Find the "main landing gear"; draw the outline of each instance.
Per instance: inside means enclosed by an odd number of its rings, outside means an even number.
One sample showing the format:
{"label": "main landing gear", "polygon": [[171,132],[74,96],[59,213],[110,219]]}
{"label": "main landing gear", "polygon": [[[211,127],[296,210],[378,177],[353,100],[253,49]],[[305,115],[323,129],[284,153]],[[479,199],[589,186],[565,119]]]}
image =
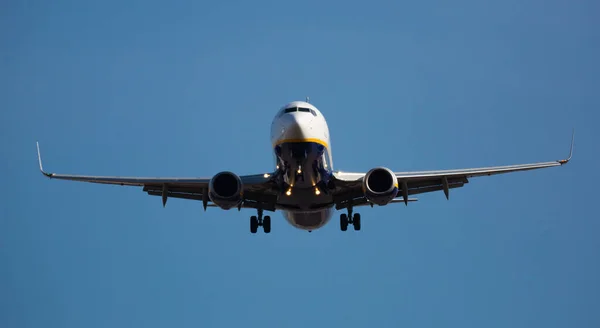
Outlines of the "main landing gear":
{"label": "main landing gear", "polygon": [[253,234],[257,232],[259,226],[262,226],[263,228],[264,233],[270,233],[271,229],[271,220],[270,216],[264,216],[264,219],[263,216],[263,210],[258,208],[257,213],[258,211],[258,216],[251,216],[250,221],[250,230]]}
{"label": "main landing gear", "polygon": [[359,231],[361,228],[361,217],[359,213],[356,213],[352,214],[352,209],[350,206],[348,209],[348,214],[341,214],[340,217],[340,227],[341,231],[346,231],[348,227],[349,223],[353,225],[355,231]]}

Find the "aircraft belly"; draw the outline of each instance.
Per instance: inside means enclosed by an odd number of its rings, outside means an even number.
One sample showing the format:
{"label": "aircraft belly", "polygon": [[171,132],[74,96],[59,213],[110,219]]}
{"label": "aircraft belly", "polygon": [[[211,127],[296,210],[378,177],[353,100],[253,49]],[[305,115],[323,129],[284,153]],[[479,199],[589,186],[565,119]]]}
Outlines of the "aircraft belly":
{"label": "aircraft belly", "polygon": [[288,192],[282,193],[278,198],[277,207],[282,210],[287,221],[295,227],[306,230],[313,230],[324,226],[329,220],[333,212],[333,197],[327,193],[326,186],[331,176],[330,166],[328,166],[329,154],[326,147],[321,142],[307,141],[285,142],[274,147],[280,169],[283,173],[284,182],[288,185]]}
{"label": "aircraft belly", "polygon": [[318,229],[322,227],[328,223],[333,213],[334,209],[330,207],[322,210],[309,212],[295,211],[284,211],[283,215],[288,222],[295,227],[300,229],[312,231]]}

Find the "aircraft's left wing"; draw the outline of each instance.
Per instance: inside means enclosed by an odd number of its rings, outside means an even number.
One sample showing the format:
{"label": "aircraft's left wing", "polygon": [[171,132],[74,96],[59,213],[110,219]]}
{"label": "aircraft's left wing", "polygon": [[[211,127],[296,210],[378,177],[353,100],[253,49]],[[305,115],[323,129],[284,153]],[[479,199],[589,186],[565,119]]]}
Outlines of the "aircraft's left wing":
{"label": "aircraft's left wing", "polygon": [[[209,205],[208,188],[211,178],[207,177],[134,177],[98,176],[62,174],[52,173],[44,171],[42,164],[39,146],[39,142],[37,146],[39,167],[42,174],[51,179],[67,180],[94,183],[127,186],[142,186],[144,191],[150,195],[163,197],[163,206],[169,197],[176,198],[199,200],[203,201],[205,208]],[[244,189],[244,202],[243,207],[253,207],[258,202],[262,204],[266,210],[274,208],[274,199],[275,195],[271,192],[273,187],[270,174],[258,174],[250,175],[240,176]]]}
{"label": "aircraft's left wing", "polygon": [[[569,162],[572,156],[573,149],[574,135],[573,136],[569,156],[568,158],[562,160],[524,164],[490,167],[445,170],[404,172],[395,172],[398,183],[398,197],[402,197],[407,204],[409,195],[443,190],[448,199],[450,189],[462,187],[467,183],[469,178],[473,177],[488,176],[507,173],[522,171],[561,166]],[[338,187],[336,198],[336,206],[338,209],[347,206],[348,202],[355,202],[363,197],[362,184],[365,173],[354,173],[336,172],[334,175],[335,179],[335,183]]]}

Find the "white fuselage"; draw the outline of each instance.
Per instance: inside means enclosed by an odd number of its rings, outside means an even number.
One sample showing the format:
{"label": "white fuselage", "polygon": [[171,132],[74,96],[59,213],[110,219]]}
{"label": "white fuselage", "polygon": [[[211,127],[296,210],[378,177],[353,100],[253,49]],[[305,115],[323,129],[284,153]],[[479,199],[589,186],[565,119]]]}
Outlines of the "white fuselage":
{"label": "white fuselage", "polygon": [[333,204],[331,196],[325,192],[325,185],[331,176],[333,167],[328,126],[325,119],[319,110],[309,103],[297,101],[284,105],[274,119],[271,126],[271,141],[274,151],[277,168],[283,171],[283,178],[286,184],[286,192],[279,197],[278,204],[285,218],[295,227],[307,230],[313,230],[321,227],[327,223],[333,214]]}

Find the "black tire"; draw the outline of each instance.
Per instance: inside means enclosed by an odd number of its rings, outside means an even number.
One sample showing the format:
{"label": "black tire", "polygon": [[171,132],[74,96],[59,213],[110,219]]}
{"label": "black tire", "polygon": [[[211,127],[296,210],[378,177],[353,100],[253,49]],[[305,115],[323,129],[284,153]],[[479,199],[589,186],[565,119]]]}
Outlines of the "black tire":
{"label": "black tire", "polygon": [[340,227],[341,231],[346,231],[348,226],[348,219],[347,214],[341,214],[340,217]]}
{"label": "black tire", "polygon": [[257,232],[258,226],[258,220],[256,216],[251,216],[250,221],[250,230],[253,234]]}
{"label": "black tire", "polygon": [[264,233],[270,233],[271,231],[271,220],[270,216],[265,216],[263,220],[263,227]]}
{"label": "black tire", "polygon": [[360,231],[361,227],[361,217],[359,213],[355,213],[353,216],[353,222],[354,230],[356,231]]}

